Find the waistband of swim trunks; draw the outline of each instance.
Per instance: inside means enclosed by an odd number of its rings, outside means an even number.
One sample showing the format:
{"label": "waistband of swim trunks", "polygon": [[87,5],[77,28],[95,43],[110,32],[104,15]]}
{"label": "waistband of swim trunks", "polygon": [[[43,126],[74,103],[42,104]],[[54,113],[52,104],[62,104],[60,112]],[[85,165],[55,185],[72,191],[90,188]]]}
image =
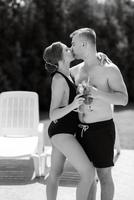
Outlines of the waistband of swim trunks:
{"label": "waistband of swim trunks", "polygon": [[95,122],[91,123],[86,123],[80,122],[79,121],[78,126],[82,128],[82,127],[87,126],[90,128],[93,127],[104,127],[102,126],[106,127],[104,126],[109,125],[112,123],[113,123],[113,118],[109,120]]}

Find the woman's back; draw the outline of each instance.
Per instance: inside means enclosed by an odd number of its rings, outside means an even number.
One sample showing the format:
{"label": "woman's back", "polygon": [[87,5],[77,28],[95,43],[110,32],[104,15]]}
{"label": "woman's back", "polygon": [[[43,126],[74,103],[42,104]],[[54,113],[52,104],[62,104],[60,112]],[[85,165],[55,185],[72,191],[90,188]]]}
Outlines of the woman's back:
{"label": "woman's back", "polygon": [[[70,112],[64,116],[56,120],[52,121],[49,127],[48,132],[49,136],[51,137],[56,134],[61,133],[70,133],[74,135],[75,134],[78,121],[78,113],[74,112],[76,111],[72,111]],[[66,99],[66,104],[68,104],[72,103],[76,95],[76,87],[74,83],[62,73],[58,71],[56,71],[56,72],[52,74],[53,79],[56,74],[57,73],[61,75],[65,80],[67,84],[67,85],[63,86],[64,88],[64,93],[65,97],[67,93],[67,87],[65,86],[68,86],[69,90],[68,93],[68,99]],[[64,108],[62,107],[66,106],[64,101],[64,106],[63,104],[63,100],[59,106],[60,108]],[[55,99],[58,98],[58,94],[56,98],[55,96]],[[59,91],[62,88],[58,88]],[[57,80],[58,82],[58,79]],[[63,98],[64,100],[64,97]],[[53,100],[54,102],[54,99]]]}
{"label": "woman's back", "polygon": [[[73,81],[74,80],[71,80],[66,76],[62,73],[58,71],[55,72],[51,75],[53,79],[55,75],[59,75],[61,76],[56,76],[61,78],[62,75],[62,77],[65,81],[65,84],[63,85],[60,86],[63,87],[64,87],[65,95],[65,97],[69,97],[66,99],[65,98],[66,104],[66,105],[71,103],[74,99],[76,95],[76,87]],[[64,95],[63,97],[63,101],[64,101]],[[62,88],[58,88],[59,90]],[[58,78],[57,79],[58,82]]]}

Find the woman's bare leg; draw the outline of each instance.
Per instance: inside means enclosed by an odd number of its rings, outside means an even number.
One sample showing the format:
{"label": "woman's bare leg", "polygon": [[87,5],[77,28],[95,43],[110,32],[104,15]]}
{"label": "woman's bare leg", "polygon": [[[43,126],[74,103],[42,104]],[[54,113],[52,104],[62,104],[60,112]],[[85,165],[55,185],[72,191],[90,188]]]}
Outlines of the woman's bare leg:
{"label": "woman's bare leg", "polygon": [[96,178],[95,178],[91,186],[88,197],[88,200],[96,200],[97,184],[97,182]]}
{"label": "woman's bare leg", "polygon": [[78,142],[74,137],[73,135],[69,134],[59,134],[54,136],[53,136],[51,140],[54,146],[65,155],[73,166],[78,172],[80,175],[81,179],[78,185],[76,192],[76,200],[87,200],[90,188],[93,182],[95,175],[95,170],[93,166],[82,148]]}
{"label": "woman's bare leg", "polygon": [[59,178],[61,175],[63,171],[65,160],[66,159],[64,155],[57,149],[53,146],[52,150],[51,161],[51,168],[47,181],[46,192],[47,196],[47,200],[56,200],[58,187],[59,183]]}

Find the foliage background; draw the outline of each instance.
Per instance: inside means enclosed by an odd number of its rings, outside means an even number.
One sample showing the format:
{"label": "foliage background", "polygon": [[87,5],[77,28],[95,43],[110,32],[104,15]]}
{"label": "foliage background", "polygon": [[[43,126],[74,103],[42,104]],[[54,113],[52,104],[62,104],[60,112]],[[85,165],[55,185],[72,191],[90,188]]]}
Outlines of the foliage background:
{"label": "foliage background", "polygon": [[90,27],[96,30],[97,36],[97,50],[106,53],[114,63],[118,65],[122,73],[128,89],[129,95],[129,103],[134,103],[134,21],[134,2],[131,0],[93,0],[48,0],[0,0],[0,91],[23,90],[35,91],[39,94],[40,108],[43,112],[49,109],[50,97],[50,80],[48,72],[45,70],[42,56],[44,48],[55,41],[61,41],[70,46],[70,41],[69,34],[76,29],[83,27]]}

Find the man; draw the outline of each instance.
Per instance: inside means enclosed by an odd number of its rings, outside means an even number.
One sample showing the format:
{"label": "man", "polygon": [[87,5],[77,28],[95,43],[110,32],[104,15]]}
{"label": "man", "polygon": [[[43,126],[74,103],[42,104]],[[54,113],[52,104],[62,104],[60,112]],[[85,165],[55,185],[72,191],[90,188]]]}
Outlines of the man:
{"label": "man", "polygon": [[82,59],[84,62],[80,64],[75,67],[71,68],[71,74],[74,78],[75,82],[77,85],[81,83],[85,80],[89,80],[90,84],[90,91],[89,96],[92,98],[91,105],[85,104],[84,103],[82,113],[79,113],[80,124],[78,126],[78,130],[76,136],[78,140],[82,146],[95,167],[100,181],[101,187],[101,200],[113,200],[114,192],[114,185],[111,173],[111,169],[114,165],[113,158],[114,154],[115,134],[115,128],[113,120],[113,105],[121,105],[125,106],[128,101],[128,97],[127,90],[120,71],[117,66],[112,63],[105,63],[103,66],[99,64],[97,57],[96,42],[96,36],[95,31],[89,28],[84,28],[76,31],[71,34],[72,42],[72,50],[76,59]]}

